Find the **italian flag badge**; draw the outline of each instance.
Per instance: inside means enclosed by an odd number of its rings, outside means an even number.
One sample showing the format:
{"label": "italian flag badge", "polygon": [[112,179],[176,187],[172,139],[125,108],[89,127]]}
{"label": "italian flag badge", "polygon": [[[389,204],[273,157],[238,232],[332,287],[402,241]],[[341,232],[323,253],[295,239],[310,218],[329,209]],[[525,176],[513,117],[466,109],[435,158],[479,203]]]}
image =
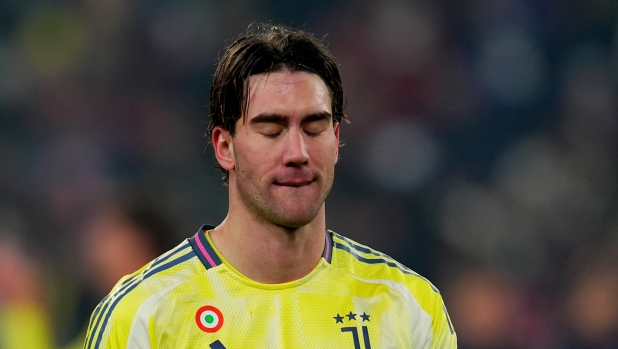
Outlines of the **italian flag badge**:
{"label": "italian flag badge", "polygon": [[212,333],[216,332],[223,326],[224,320],[223,315],[220,310],[213,306],[207,305],[200,308],[196,313],[196,322],[198,326],[201,330],[205,332]]}

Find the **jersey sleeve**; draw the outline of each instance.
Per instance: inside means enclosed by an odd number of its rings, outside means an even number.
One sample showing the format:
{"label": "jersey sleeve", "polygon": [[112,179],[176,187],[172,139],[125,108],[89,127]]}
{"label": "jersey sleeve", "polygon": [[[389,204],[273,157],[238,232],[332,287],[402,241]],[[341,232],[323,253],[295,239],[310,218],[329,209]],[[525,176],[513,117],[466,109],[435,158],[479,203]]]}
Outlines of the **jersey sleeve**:
{"label": "jersey sleeve", "polygon": [[129,339],[132,328],[139,327],[148,326],[147,321],[143,321],[138,315],[138,311],[142,303],[135,293],[130,293],[132,285],[136,282],[126,278],[121,280],[111,293],[101,301],[94,311],[91,317],[84,346],[84,349],[137,349],[139,348],[129,343]]}
{"label": "jersey sleeve", "polygon": [[426,349],[452,349],[457,348],[457,339],[454,327],[451,321],[442,297],[438,289],[426,279],[416,273],[414,276],[406,279],[407,286],[415,301],[422,309],[424,317],[417,317],[418,320],[417,325],[422,325],[426,335],[423,340],[420,346]]}
{"label": "jersey sleeve", "polygon": [[457,339],[455,330],[445,305],[441,296],[438,294],[434,303],[433,312],[433,320],[432,324],[433,340],[430,349],[450,349],[457,348]]}

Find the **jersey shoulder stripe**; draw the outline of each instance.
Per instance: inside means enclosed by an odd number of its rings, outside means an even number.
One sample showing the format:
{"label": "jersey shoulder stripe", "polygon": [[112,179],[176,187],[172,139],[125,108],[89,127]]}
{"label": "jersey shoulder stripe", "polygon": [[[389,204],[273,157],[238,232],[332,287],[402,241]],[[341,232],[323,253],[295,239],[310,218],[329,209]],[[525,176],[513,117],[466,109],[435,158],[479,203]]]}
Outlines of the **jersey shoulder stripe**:
{"label": "jersey shoulder stripe", "polygon": [[[98,318],[99,313],[108,303],[109,298],[114,295],[114,291],[119,289],[134,281],[140,274],[142,270],[140,269],[134,273],[127,276],[123,277],[108,295],[102,299],[95,309],[89,321],[88,328],[91,329],[94,321]],[[188,245],[185,241],[173,249],[169,251],[158,257],[149,264],[144,268],[149,268],[156,267],[162,264],[166,261],[176,256],[180,253],[185,253]]]}
{"label": "jersey shoulder stripe", "polygon": [[331,264],[343,270],[358,279],[368,283],[380,283],[406,297],[411,313],[417,319],[425,318],[425,314],[431,319],[427,328],[431,332],[432,339],[429,349],[456,348],[456,336],[454,327],[447,312],[440,292],[430,281],[387,255],[331,231],[333,239],[334,256]]}
{"label": "jersey shoulder stripe", "polygon": [[154,260],[146,266],[135,273],[123,278],[107,297],[104,298],[95,311],[91,319],[85,349],[99,348],[103,334],[113,311],[121,300],[144,281],[156,274],[181,264],[196,256],[187,240],[177,247],[158,258]]}
{"label": "jersey shoulder stripe", "polygon": [[353,240],[348,238],[344,236],[331,231],[333,235],[344,242],[349,246],[355,249],[356,251],[376,256],[379,256],[387,259],[396,262],[393,258],[381,252],[375,250],[367,246],[358,243]]}
{"label": "jersey shoulder stripe", "polygon": [[[176,257],[180,254],[185,253],[188,247],[186,241],[157,258],[143,268],[133,273],[122,278],[112,290],[96,307],[89,321],[88,328],[92,330],[95,319],[97,322],[97,327],[101,320],[99,314],[102,310],[105,311],[109,305],[110,298],[114,296],[116,290],[121,291],[123,290],[125,286],[133,282],[144,272],[146,272],[152,268],[160,265],[171,258]],[[90,347],[90,330],[86,339],[86,348]]]}
{"label": "jersey shoulder stripe", "polygon": [[367,246],[358,243],[346,237],[331,231],[333,238],[333,247],[346,252],[356,260],[362,263],[369,264],[383,264],[389,267],[397,269],[401,273],[419,278],[426,282],[435,293],[440,293],[438,289],[427,279],[419,274],[400,263],[391,257],[381,252],[375,250]]}
{"label": "jersey shoulder stripe", "polygon": [[168,262],[161,262],[156,264],[152,264],[141,273],[133,276],[123,282],[124,285],[117,289],[116,292],[112,293],[106,303],[101,310],[101,314],[98,319],[96,324],[92,331],[89,345],[91,345],[96,334],[96,343],[93,348],[99,348],[102,337],[111,315],[118,304],[121,300],[145,280],[154,275],[162,271],[169,269],[182,263],[194,257],[194,253],[189,249],[185,254]]}
{"label": "jersey shoulder stripe", "polygon": [[454,334],[455,332],[454,327],[451,320],[445,305],[443,303],[442,305],[443,311],[446,316],[447,321],[451,334]]}

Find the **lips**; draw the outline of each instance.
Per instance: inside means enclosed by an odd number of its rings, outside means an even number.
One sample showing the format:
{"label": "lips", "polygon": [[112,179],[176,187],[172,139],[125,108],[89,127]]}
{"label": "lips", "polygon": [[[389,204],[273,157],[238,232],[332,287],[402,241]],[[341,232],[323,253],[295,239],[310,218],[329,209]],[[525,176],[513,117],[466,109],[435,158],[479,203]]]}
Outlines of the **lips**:
{"label": "lips", "polygon": [[301,187],[309,184],[313,182],[313,179],[291,179],[293,180],[275,181],[274,184],[279,186],[296,187]]}
{"label": "lips", "polygon": [[315,181],[315,176],[310,173],[294,173],[296,174],[285,176],[287,175],[280,176],[274,179],[273,183],[278,186],[295,187],[300,187],[308,185]]}

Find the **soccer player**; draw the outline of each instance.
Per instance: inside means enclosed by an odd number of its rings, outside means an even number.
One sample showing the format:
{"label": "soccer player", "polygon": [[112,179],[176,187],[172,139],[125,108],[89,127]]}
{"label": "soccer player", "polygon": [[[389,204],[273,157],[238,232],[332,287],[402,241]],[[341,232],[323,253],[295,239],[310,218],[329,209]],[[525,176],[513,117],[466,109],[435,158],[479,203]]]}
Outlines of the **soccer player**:
{"label": "soccer player", "polygon": [[439,292],[430,282],[388,256],[326,229],[324,203],[333,183],[334,168],[338,158],[340,123],[343,118],[343,92],[337,65],[323,44],[305,32],[280,26],[263,25],[253,28],[229,46],[220,61],[211,88],[209,137],[229,191],[229,215],[217,226],[204,226],[192,237],[131,275],[123,277],[92,314],[85,348],[175,349],[188,348],[234,349],[247,348],[456,348],[456,335]]}

